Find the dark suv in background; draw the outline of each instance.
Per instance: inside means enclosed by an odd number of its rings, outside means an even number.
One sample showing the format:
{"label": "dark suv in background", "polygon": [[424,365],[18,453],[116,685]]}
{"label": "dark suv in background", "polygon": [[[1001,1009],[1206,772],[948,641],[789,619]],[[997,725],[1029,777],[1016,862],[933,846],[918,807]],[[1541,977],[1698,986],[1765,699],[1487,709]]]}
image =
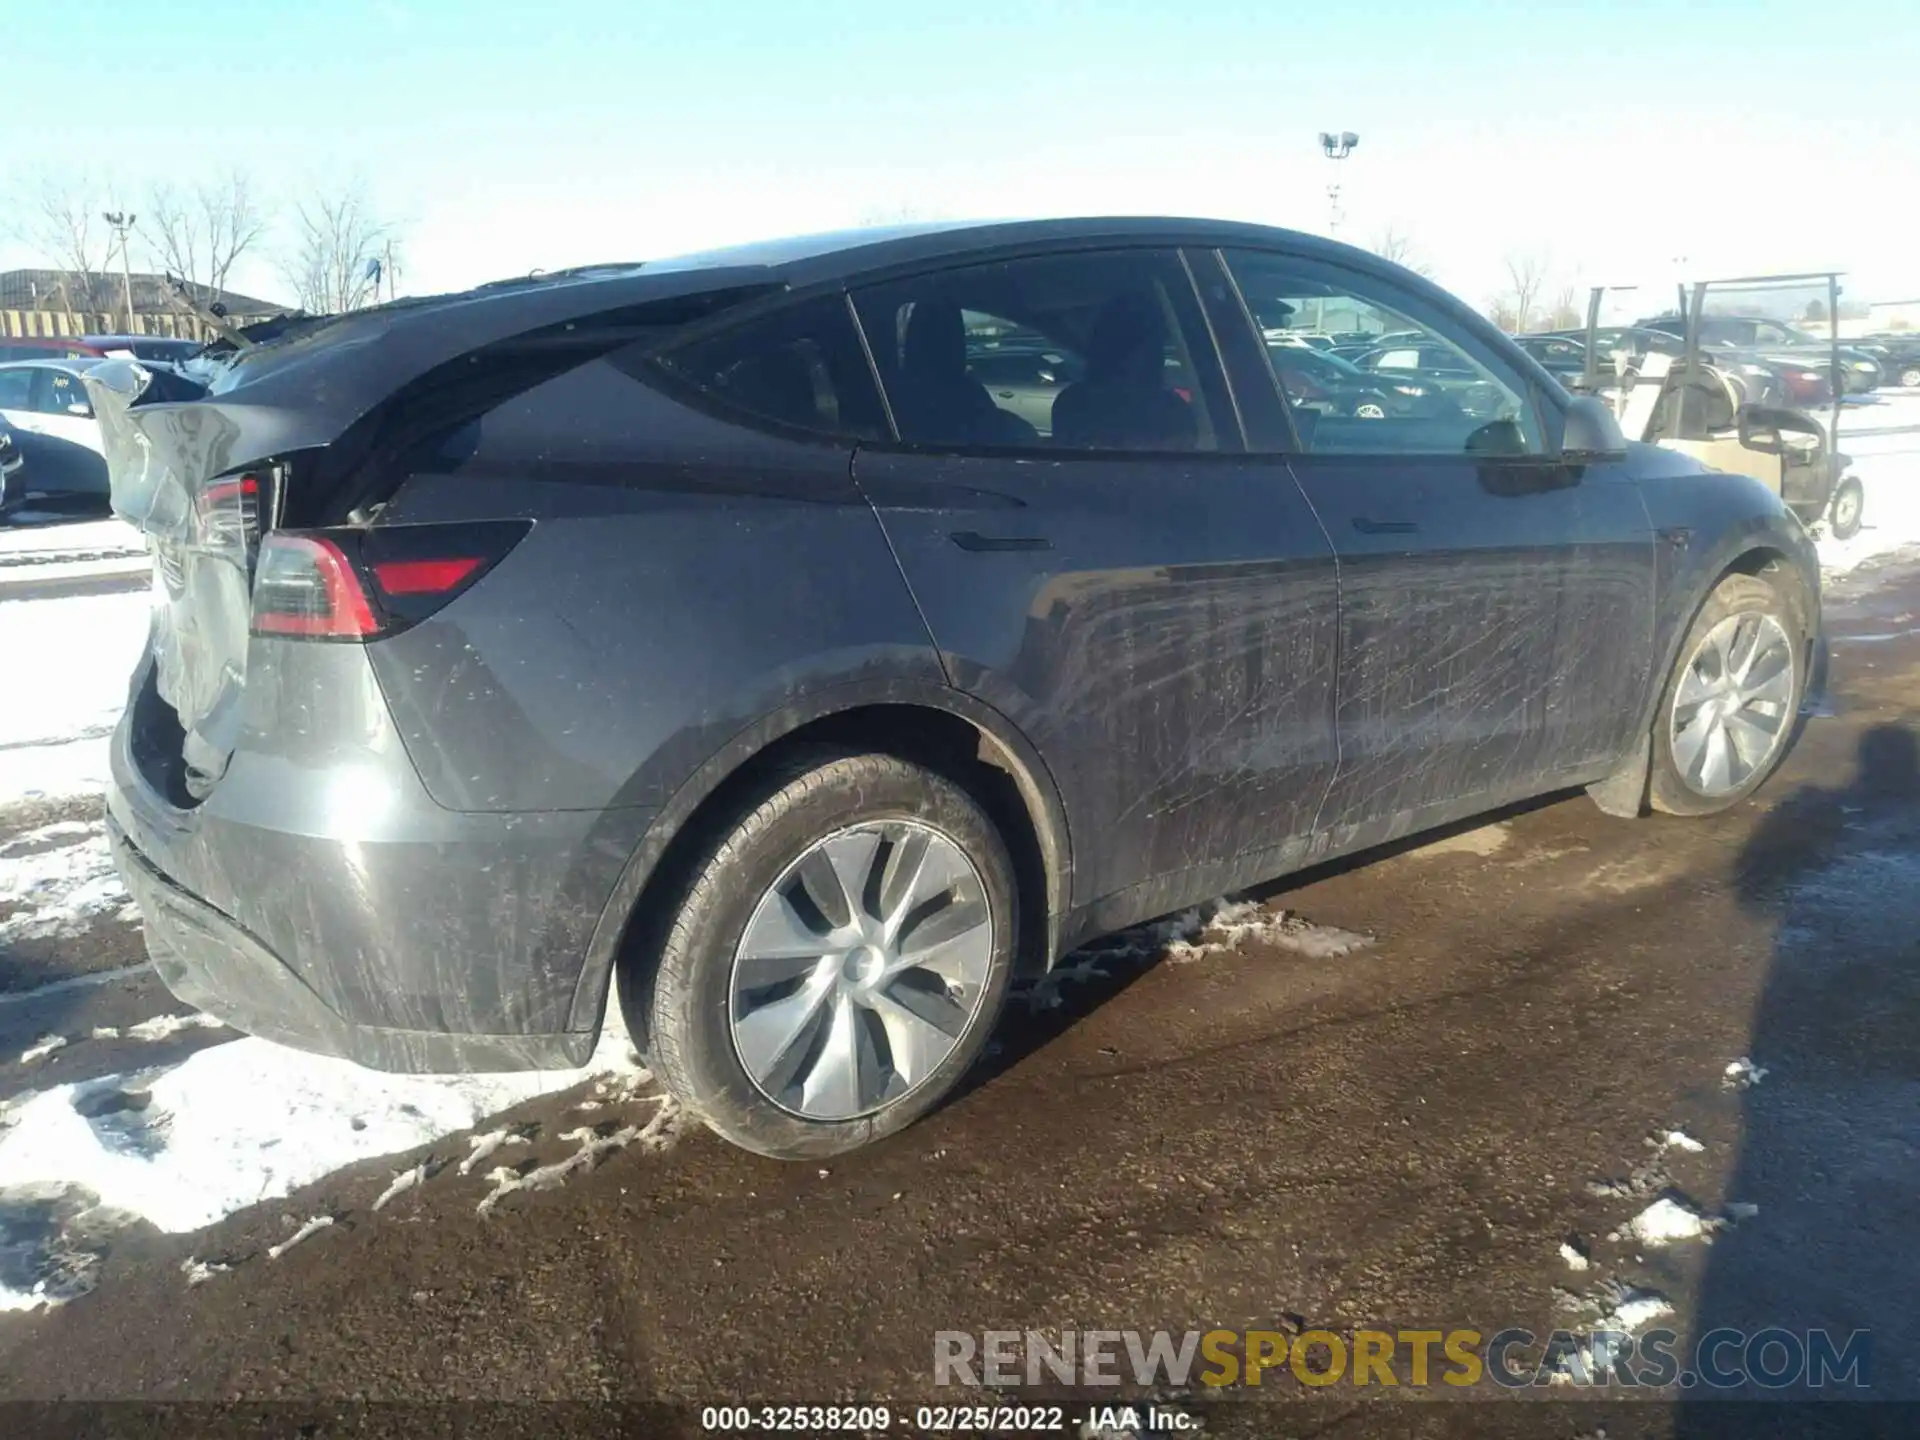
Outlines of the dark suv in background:
{"label": "dark suv in background", "polygon": [[[672,1090],[722,1135],[773,1156],[827,1155],[897,1130],[941,1100],[984,1048],[1009,985],[1090,938],[1319,861],[1572,785],[1615,813],[1710,814],[1753,792],[1783,755],[1819,651],[1818,569],[1806,532],[1759,483],[1623,440],[1598,401],[1574,398],[1470,308],[1409,272],[1354,248],[1261,226],[1113,219],[858,232],[538,278],[281,327],[263,344],[208,356],[201,378],[114,360],[89,371],[120,512],[151,537],[160,605],[113,744],[109,832],[160,975],[181,997],[246,1030],[383,1067],[414,1070],[580,1065],[616,990],[637,1043]],[[1255,316],[1318,302],[1414,339],[1422,365],[1485,387],[1483,405],[1359,418],[1299,406]],[[974,368],[1009,335],[1058,360],[1045,402],[1006,403]]]}

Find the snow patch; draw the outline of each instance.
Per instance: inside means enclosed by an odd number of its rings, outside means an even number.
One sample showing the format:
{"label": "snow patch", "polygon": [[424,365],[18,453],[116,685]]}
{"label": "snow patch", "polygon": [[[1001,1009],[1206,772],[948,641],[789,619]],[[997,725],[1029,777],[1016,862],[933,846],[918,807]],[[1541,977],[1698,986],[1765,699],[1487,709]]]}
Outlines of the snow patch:
{"label": "snow patch", "polygon": [[1853,459],[1848,473],[1860,480],[1864,494],[1861,529],[1851,540],[1839,541],[1830,536],[1823,524],[1815,545],[1822,568],[1829,575],[1845,574],[1870,561],[1920,544],[1920,438],[1914,435],[1850,436],[1843,422],[1840,449]]}
{"label": "snow patch", "polygon": [[230,1264],[216,1261],[204,1262],[190,1256],[181,1264],[181,1271],[186,1276],[188,1287],[196,1287],[217,1275],[229,1272],[232,1268]]}
{"label": "snow patch", "polygon": [[645,1126],[627,1125],[603,1132],[587,1126],[560,1134],[559,1139],[579,1142],[579,1148],[565,1159],[521,1171],[511,1167],[497,1167],[486,1176],[494,1187],[477,1203],[476,1212],[488,1217],[502,1200],[513,1193],[560,1188],[571,1175],[595,1169],[607,1156],[632,1144],[646,1150],[662,1150],[674,1143],[684,1126],[685,1113],[672,1097],[664,1094],[654,1097],[659,1108]]}
{"label": "snow patch", "polygon": [[[141,1219],[170,1234],[198,1230],[248,1206],[282,1197],[353,1163],[421,1148],[523,1102],[607,1076],[619,1082],[633,1066],[633,1051],[615,1004],[589,1065],[573,1070],[439,1077],[383,1073],[250,1037],[214,1045],[171,1065],[49,1087],[11,1102],[0,1118],[0,1306],[26,1309],[84,1292],[105,1241],[85,1241]],[[632,1138],[662,1147],[678,1130],[678,1119],[660,1116]],[[164,1017],[171,1031],[207,1022]]]}
{"label": "snow patch", "polygon": [[1758,1085],[1769,1073],[1768,1068],[1756,1065],[1749,1057],[1741,1057],[1728,1063],[1723,1072],[1723,1088],[1742,1090]]}
{"label": "snow patch", "polygon": [[1591,1267],[1591,1260],[1587,1253],[1571,1241],[1563,1241],[1559,1247],[1559,1255],[1568,1268],[1577,1272],[1585,1271]]}
{"label": "snow patch", "polygon": [[296,1246],[320,1231],[336,1224],[334,1216],[323,1214],[310,1218],[285,1240],[269,1247],[267,1253],[269,1258],[276,1260]]}
{"label": "snow patch", "polygon": [[[6,657],[10,682],[0,694],[0,804],[23,798],[53,798],[100,792],[108,782],[108,738],[127,700],[128,680],[147,641],[152,605],[149,590],[128,593],[0,603],[0,654]],[[0,550],[21,538],[10,534],[0,537]],[[45,577],[47,570],[36,565],[33,574]]]}
{"label": "snow patch", "polygon": [[151,1042],[171,1037],[184,1031],[197,1028],[218,1029],[224,1028],[223,1022],[211,1015],[201,1012],[190,1012],[185,1014],[167,1014],[153,1017],[125,1029],[120,1034],[125,1038]]}
{"label": "snow patch", "polygon": [[504,1145],[522,1145],[528,1143],[530,1137],[514,1129],[502,1128],[483,1134],[469,1137],[470,1154],[459,1163],[457,1169],[459,1174],[464,1176],[493,1155]]}
{"label": "snow patch", "polygon": [[1706,1217],[1681,1196],[1663,1196],[1622,1227],[1620,1235],[1652,1248],[1661,1248],[1680,1241],[1701,1239],[1710,1241],[1713,1233],[1721,1227],[1721,1222]]}
{"label": "snow patch", "polygon": [[1555,1386],[1587,1381],[1604,1369],[1611,1374],[1615,1360],[1624,1352],[1616,1337],[1633,1335],[1653,1320],[1674,1312],[1668,1298],[1660,1292],[1610,1280],[1582,1297],[1561,1292],[1564,1299],[1559,1308],[1578,1314],[1592,1334],[1568,1350],[1546,1356],[1551,1381]]}
{"label": "snow patch", "polygon": [[404,1170],[395,1175],[390,1183],[373,1202],[371,1210],[378,1213],[389,1203],[403,1193],[420,1185],[426,1178],[429,1161],[422,1161],[414,1166]]}
{"label": "snow patch", "polygon": [[1682,1130],[1674,1129],[1665,1132],[1656,1138],[1655,1142],[1662,1149],[1671,1148],[1690,1153],[1699,1153],[1705,1150],[1705,1145]]}
{"label": "snow patch", "polygon": [[1175,963],[1184,963],[1210,955],[1235,950],[1251,939],[1315,959],[1328,959],[1346,955],[1372,944],[1372,937],[1332,927],[1315,925],[1292,911],[1267,913],[1255,902],[1221,902],[1206,921],[1188,934],[1172,940],[1165,946],[1168,960]]}
{"label": "snow patch", "polygon": [[106,915],[129,921],[139,918],[114,866],[102,822],[65,821],[30,830],[0,845],[0,906],[13,912],[0,919],[0,946],[24,940],[80,936]]}
{"label": "snow patch", "polygon": [[19,1063],[24,1065],[33,1063],[50,1055],[63,1048],[69,1043],[65,1036],[51,1034],[41,1037],[21,1053]]}

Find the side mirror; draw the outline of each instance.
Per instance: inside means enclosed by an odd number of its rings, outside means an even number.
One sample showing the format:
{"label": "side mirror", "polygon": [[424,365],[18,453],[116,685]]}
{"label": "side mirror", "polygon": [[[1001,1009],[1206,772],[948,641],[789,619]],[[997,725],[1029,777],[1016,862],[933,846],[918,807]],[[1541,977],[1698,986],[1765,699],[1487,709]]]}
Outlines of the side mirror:
{"label": "side mirror", "polygon": [[93,413],[89,405],[83,402],[74,402],[67,405],[66,410],[68,414],[83,418],[91,418]]}
{"label": "side mirror", "polygon": [[[1793,434],[1812,437],[1816,448],[1824,444],[1825,434],[1817,419],[1798,411],[1769,406],[1748,405],[1740,408],[1736,417],[1739,442],[1744,447],[1763,454],[1784,455],[1789,447],[1784,437]],[[1794,446],[1795,451],[1804,451],[1810,447]]]}
{"label": "side mirror", "polygon": [[1613,411],[1605,402],[1593,396],[1581,395],[1572,398],[1566,408],[1561,453],[1561,459],[1577,462],[1592,462],[1623,459],[1627,452],[1627,442]]}

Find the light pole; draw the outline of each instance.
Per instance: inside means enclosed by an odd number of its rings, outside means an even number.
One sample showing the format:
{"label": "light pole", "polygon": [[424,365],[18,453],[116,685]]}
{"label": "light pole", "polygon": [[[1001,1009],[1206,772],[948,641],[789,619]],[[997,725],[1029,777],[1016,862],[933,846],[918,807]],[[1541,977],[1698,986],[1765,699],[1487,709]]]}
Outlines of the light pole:
{"label": "light pole", "polygon": [[128,235],[138,217],[126,212],[104,212],[103,217],[117,235],[121,251],[127,322],[127,333],[135,333],[134,306],[128,255]]}
{"label": "light pole", "polygon": [[[1329,160],[1338,161],[1346,159],[1359,142],[1360,137],[1354,131],[1337,132],[1321,132],[1318,138],[1323,152]],[[1330,233],[1337,235],[1342,216],[1340,205],[1340,186],[1337,181],[1328,187]]]}

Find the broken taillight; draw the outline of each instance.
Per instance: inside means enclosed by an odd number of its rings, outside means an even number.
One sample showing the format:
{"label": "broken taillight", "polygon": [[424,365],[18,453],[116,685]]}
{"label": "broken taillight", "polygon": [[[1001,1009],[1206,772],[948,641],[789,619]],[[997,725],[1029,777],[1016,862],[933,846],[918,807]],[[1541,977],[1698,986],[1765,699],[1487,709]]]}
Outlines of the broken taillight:
{"label": "broken taillight", "polygon": [[511,550],[532,526],[527,521],[508,521],[441,525],[414,525],[323,531],[274,531],[261,544],[253,584],[252,629],[255,635],[348,641],[370,640],[398,632],[436,612],[467,589]]}
{"label": "broken taillight", "polygon": [[258,539],[260,531],[260,506],[263,488],[260,476],[248,473],[218,478],[208,483],[194,496],[194,509],[198,543],[203,546],[229,545],[250,548]]}

